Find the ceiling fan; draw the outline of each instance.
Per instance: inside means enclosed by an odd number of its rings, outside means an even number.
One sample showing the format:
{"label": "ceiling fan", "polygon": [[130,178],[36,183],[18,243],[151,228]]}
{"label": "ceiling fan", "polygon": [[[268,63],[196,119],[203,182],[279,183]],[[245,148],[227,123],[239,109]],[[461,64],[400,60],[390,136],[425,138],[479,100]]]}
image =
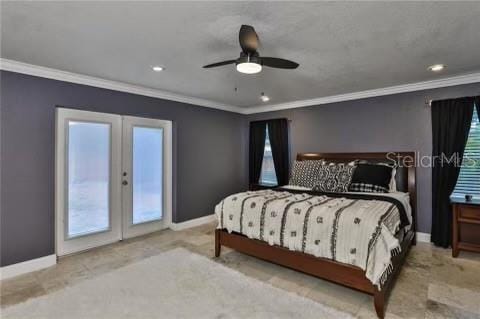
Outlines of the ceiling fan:
{"label": "ceiling fan", "polygon": [[259,43],[259,38],[253,27],[248,25],[242,25],[239,32],[239,40],[242,51],[238,59],[219,62],[203,66],[203,68],[210,68],[222,66],[235,63],[237,71],[248,74],[254,74],[259,72],[262,70],[262,66],[266,66],[274,68],[287,69],[294,69],[298,67],[298,63],[285,59],[270,57],[261,57],[257,50]]}

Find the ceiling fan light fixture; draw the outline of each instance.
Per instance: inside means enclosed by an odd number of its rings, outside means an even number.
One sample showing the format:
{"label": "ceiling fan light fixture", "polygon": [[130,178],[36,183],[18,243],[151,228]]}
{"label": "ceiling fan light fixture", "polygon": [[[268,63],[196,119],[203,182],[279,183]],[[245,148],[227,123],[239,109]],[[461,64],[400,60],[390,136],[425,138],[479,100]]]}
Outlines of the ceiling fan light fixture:
{"label": "ceiling fan light fixture", "polygon": [[254,74],[258,73],[262,71],[262,67],[261,64],[256,63],[252,62],[243,62],[236,64],[236,67],[237,71],[246,74]]}
{"label": "ceiling fan light fixture", "polygon": [[219,67],[226,65],[235,64],[238,72],[246,74],[255,74],[262,71],[263,66],[280,69],[295,69],[300,65],[297,63],[289,60],[273,57],[260,57],[258,50],[259,42],[258,36],[253,27],[248,25],[242,25],[239,32],[239,40],[242,51],[240,53],[240,57],[234,60],[227,60],[206,65],[202,67],[208,69],[210,68]]}

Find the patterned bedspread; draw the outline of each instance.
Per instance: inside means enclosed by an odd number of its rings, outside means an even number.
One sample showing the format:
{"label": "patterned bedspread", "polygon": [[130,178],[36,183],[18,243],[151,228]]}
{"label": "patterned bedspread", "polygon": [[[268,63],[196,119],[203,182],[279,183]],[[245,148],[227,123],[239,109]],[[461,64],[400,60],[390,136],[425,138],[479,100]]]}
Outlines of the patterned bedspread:
{"label": "patterned bedspread", "polygon": [[399,241],[395,236],[401,225],[401,210],[399,204],[379,198],[371,199],[367,197],[360,198],[353,196],[337,197],[304,193],[295,193],[284,191],[262,190],[234,194],[221,201],[215,208],[218,221],[218,228],[240,233],[252,238],[290,249],[356,266],[366,271],[366,276],[372,283],[380,288],[386,280],[393,269],[390,258],[399,253],[401,248]]}

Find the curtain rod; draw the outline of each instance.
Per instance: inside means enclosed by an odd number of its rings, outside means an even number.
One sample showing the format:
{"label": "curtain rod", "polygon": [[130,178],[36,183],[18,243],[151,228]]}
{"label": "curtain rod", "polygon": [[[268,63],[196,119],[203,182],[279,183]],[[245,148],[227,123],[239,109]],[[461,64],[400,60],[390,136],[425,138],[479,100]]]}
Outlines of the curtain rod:
{"label": "curtain rod", "polygon": [[273,120],[277,120],[284,119],[288,121],[286,122],[290,122],[293,121],[287,118],[271,118],[273,119],[258,120],[250,121],[250,123],[261,122],[267,122]]}
{"label": "curtain rod", "polygon": [[[425,101],[425,105],[429,106],[430,108],[431,106],[433,101],[434,101],[436,100],[428,99],[426,100]],[[468,98],[472,98],[477,99],[475,98],[480,98],[480,96],[469,96],[465,97],[461,97],[453,98],[449,98],[447,99],[451,99]]]}

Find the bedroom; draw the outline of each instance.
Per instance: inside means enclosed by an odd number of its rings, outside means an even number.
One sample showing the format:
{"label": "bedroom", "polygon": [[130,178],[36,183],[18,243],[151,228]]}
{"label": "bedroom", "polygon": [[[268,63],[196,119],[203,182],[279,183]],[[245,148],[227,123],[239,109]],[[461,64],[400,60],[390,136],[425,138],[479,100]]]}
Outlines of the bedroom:
{"label": "bedroom", "polygon": [[[480,30],[480,3],[476,2],[46,2],[1,1],[1,200],[1,318],[187,318],[244,317],[313,318],[474,318],[480,316],[479,160]],[[203,67],[226,60],[224,66]]]}

